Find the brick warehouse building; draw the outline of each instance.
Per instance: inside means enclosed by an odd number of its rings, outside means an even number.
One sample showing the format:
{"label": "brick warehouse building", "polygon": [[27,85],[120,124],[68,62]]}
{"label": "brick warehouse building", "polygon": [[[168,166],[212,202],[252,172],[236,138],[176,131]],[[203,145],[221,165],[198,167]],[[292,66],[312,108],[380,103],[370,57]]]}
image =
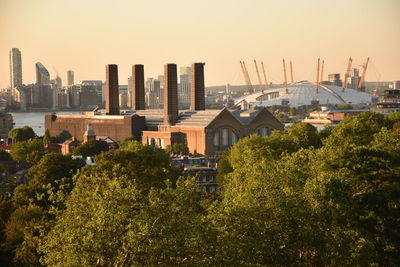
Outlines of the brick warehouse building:
{"label": "brick warehouse building", "polygon": [[165,73],[164,87],[165,93],[163,110],[150,109],[145,110],[143,81],[144,77],[143,65],[134,65],[132,69],[132,76],[135,82],[132,87],[132,105],[138,108],[121,114],[119,110],[118,95],[118,74],[116,65],[106,65],[107,76],[106,87],[106,112],[89,112],[84,115],[46,115],[45,122],[46,129],[49,129],[51,135],[66,138],[74,136],[81,141],[87,125],[90,122],[97,135],[107,136],[119,142],[126,137],[134,137],[146,144],[157,146],[163,148],[170,144],[177,143],[186,143],[190,152],[208,155],[221,154],[241,138],[253,134],[264,136],[269,135],[272,130],[280,130],[285,127],[278,119],[265,108],[260,110],[233,110],[225,108],[221,110],[205,110],[204,63],[192,63],[191,106],[189,110],[178,110],[177,64],[165,64],[164,69]]}

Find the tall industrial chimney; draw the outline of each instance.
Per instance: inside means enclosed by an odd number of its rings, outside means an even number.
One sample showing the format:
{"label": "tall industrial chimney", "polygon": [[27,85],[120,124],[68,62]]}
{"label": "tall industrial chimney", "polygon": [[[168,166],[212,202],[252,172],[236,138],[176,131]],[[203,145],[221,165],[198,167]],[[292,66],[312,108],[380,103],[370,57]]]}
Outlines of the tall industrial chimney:
{"label": "tall industrial chimney", "polygon": [[119,95],[118,74],[118,66],[114,64],[108,64],[110,65],[106,65],[106,114],[109,115],[118,115],[120,114],[119,103]]}
{"label": "tall industrial chimney", "polygon": [[132,66],[132,109],[135,110],[144,110],[145,108],[145,95],[144,74],[144,66],[140,64],[136,64]]}
{"label": "tall industrial chimney", "polygon": [[204,67],[205,63],[193,63],[192,66],[192,70],[191,91],[191,110],[205,110],[205,92],[204,71]]}
{"label": "tall industrial chimney", "polygon": [[164,124],[169,124],[171,125],[177,122],[178,116],[178,110],[177,77],[177,64],[165,64],[164,67]]}

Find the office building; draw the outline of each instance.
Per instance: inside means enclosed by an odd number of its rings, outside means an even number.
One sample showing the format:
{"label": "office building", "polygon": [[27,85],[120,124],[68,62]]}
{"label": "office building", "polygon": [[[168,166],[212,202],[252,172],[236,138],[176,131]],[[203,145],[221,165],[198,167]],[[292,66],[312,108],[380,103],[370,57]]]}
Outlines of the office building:
{"label": "office building", "polygon": [[41,62],[37,62],[35,66],[36,66],[36,84],[39,85],[50,85],[50,75],[48,71]]}
{"label": "office building", "polygon": [[393,89],[396,90],[400,90],[400,80],[396,80],[398,81],[394,81],[393,84]]}
{"label": "office building", "polygon": [[12,90],[8,92],[8,100],[14,99],[15,91],[15,87],[23,85],[22,80],[22,66],[21,53],[19,49],[17,48],[12,48],[10,51],[9,55],[10,73],[10,90]]}
{"label": "office building", "polygon": [[190,103],[191,91],[191,87],[192,71],[191,67],[180,67],[180,82],[178,86],[178,96],[179,108],[181,109],[185,109],[189,108]]}
{"label": "office building", "polygon": [[335,73],[333,74],[328,74],[328,84],[331,85],[338,86],[342,86],[342,84],[343,84],[339,73]]}
{"label": "office building", "polygon": [[74,71],[70,70],[68,70],[67,73],[67,85],[70,86],[74,84]]}
{"label": "office building", "polygon": [[152,78],[148,78],[146,82],[146,99],[145,97],[146,104],[146,108],[153,109],[157,109],[162,108],[163,104],[162,103],[163,100],[161,92],[161,85],[159,80]]}
{"label": "office building", "polygon": [[84,108],[99,106],[101,105],[102,101],[101,102],[102,96],[102,81],[100,80],[83,80],[80,85],[80,89],[81,99],[80,106]]}

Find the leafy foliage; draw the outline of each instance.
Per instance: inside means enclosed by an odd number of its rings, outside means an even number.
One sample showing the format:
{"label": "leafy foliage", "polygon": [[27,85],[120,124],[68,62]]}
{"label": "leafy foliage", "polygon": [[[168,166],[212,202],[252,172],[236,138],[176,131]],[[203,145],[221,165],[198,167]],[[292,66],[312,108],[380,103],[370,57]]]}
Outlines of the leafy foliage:
{"label": "leafy foliage", "polygon": [[8,161],[12,160],[12,158],[10,154],[6,151],[2,149],[0,149],[0,161]]}
{"label": "leafy foliage", "polygon": [[25,126],[21,128],[16,128],[9,131],[8,136],[8,137],[13,139],[18,142],[33,139],[37,136],[36,135],[32,128],[28,126]]}
{"label": "leafy foliage", "polygon": [[89,156],[94,156],[109,150],[109,148],[106,142],[101,140],[91,140],[75,148],[72,153],[74,155],[81,155],[85,158]]}
{"label": "leafy foliage", "polygon": [[188,149],[187,145],[180,143],[174,143],[176,144],[168,145],[167,144],[166,151],[169,154],[177,154],[188,155],[189,153],[189,147]]}
{"label": "leafy foliage", "polygon": [[38,139],[30,139],[32,140],[22,141],[17,143],[12,146],[10,153],[13,159],[16,160],[21,161],[25,161],[29,163],[34,164],[38,163],[42,157],[46,154],[46,150],[45,149],[42,141]]}
{"label": "leafy foliage", "polygon": [[[15,188],[13,202],[0,201],[1,228],[5,234],[0,248],[5,252],[14,251],[13,257],[19,264],[35,266],[42,264],[50,266],[171,266],[179,265],[194,266],[399,266],[400,242],[400,141],[399,115],[384,116],[368,111],[318,133],[310,124],[297,123],[280,132],[274,132],[269,137],[251,136],[242,139],[218,160],[218,178],[223,191],[217,196],[202,192],[192,177],[176,179],[181,173],[171,165],[167,151],[127,140],[118,150],[98,154],[95,166],[86,166],[77,171],[82,165],[65,156],[48,154],[28,172],[29,183]],[[6,252],[3,257],[7,262],[10,258]]]}

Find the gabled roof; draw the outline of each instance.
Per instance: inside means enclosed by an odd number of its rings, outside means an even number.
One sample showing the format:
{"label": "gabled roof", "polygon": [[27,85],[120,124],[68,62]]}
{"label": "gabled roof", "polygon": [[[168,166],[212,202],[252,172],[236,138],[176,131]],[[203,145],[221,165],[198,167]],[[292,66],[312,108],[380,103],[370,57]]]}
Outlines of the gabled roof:
{"label": "gabled roof", "polygon": [[222,109],[218,110],[204,110],[194,111],[188,110],[180,114],[178,121],[175,125],[180,126],[196,126],[205,127],[209,125],[209,124],[221,113],[226,109]]}
{"label": "gabled roof", "polygon": [[[248,125],[256,118],[261,114],[260,116],[266,112],[270,115],[275,122],[283,127],[283,125],[273,114],[269,112],[266,108],[258,110],[248,110],[232,109],[222,108],[224,109],[212,110],[199,110],[195,111],[189,110],[180,110],[178,120],[174,126],[187,127],[206,127],[212,123],[221,113],[227,112],[242,125]],[[141,116],[145,116],[147,124],[151,126],[163,125],[163,110],[139,110],[133,112]]]}

